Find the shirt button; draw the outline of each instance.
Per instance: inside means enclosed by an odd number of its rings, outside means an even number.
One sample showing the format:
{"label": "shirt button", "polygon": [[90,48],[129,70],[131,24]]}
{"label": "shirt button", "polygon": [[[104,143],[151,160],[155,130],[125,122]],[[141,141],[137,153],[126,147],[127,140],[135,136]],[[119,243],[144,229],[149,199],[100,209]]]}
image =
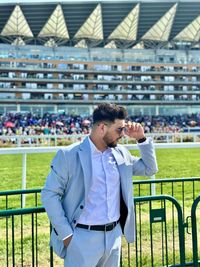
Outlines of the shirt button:
{"label": "shirt button", "polygon": [[83,209],[85,207],[82,205],[80,205],[80,209]]}

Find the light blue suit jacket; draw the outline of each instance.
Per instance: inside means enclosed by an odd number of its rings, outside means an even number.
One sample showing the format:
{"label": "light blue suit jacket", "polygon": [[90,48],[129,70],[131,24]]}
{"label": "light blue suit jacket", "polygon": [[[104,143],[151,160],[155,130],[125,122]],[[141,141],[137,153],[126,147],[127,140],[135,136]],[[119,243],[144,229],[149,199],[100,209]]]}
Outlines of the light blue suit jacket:
{"label": "light blue suit jacket", "polygon": [[[87,136],[82,143],[76,143],[58,151],[52,162],[51,171],[47,177],[46,183],[41,194],[42,198],[42,202],[45,208],[53,228],[50,244],[53,246],[54,250],[59,256],[64,257],[63,252],[63,239],[67,236],[71,234],[84,207],[85,201],[91,186],[92,168],[92,161],[89,141]],[[139,146],[141,158],[134,157],[130,153],[123,145],[117,145],[117,147],[112,149],[112,151],[117,163],[120,175],[121,192],[122,196],[121,202],[125,204],[121,214],[123,232],[127,241],[132,243],[135,239],[135,220],[133,200],[132,176],[151,176],[157,172],[157,164],[152,140],[149,140],[149,144],[143,144]]]}

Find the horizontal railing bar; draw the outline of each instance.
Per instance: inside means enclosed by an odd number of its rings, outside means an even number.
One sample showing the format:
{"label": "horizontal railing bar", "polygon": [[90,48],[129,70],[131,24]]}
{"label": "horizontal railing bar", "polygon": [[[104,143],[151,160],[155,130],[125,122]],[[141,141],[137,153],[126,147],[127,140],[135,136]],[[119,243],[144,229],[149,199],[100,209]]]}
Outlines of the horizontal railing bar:
{"label": "horizontal railing bar", "polygon": [[43,207],[34,207],[32,208],[26,208],[6,210],[1,210],[0,213],[0,217],[6,217],[14,215],[21,215],[37,213],[45,212],[45,208]]}
{"label": "horizontal railing bar", "polygon": [[[68,139],[79,138],[83,138],[87,136],[87,134],[65,134],[67,135],[60,134],[50,135],[52,134],[40,135],[35,134],[37,135],[11,135],[13,136],[7,135],[2,135],[1,134],[0,139],[13,138],[19,138],[24,139],[35,138],[46,139],[50,138],[53,139],[60,138],[64,139],[64,138]],[[187,130],[188,128],[188,132],[177,132],[169,133],[163,132],[157,133],[159,132],[146,133],[146,136],[151,137],[158,137],[163,136],[168,137],[172,137],[176,136],[177,137],[182,136],[186,136],[190,135],[192,136],[196,136],[200,134],[200,131],[196,132],[190,132],[190,129],[195,129],[193,128],[186,127]],[[159,92],[160,94],[160,91]]]}
{"label": "horizontal railing bar", "polygon": [[[40,206],[42,207],[24,208],[15,209],[7,210],[1,210],[0,213],[0,217],[6,216],[17,215],[25,214],[36,213],[45,212],[45,211],[44,207]],[[135,203],[147,201],[160,200],[165,200],[165,199],[169,200],[175,204],[175,205],[179,205],[179,204],[175,198],[169,195],[158,195],[156,196],[149,196],[139,197],[135,197],[134,200]]]}
{"label": "horizontal railing bar", "polygon": [[23,194],[38,193],[42,192],[41,191],[41,189],[20,189],[18,190],[14,190],[0,191],[0,196],[16,195]]}
{"label": "horizontal railing bar", "polygon": [[[147,184],[158,183],[165,182],[163,183],[180,182],[196,181],[200,181],[200,177],[184,177],[182,178],[166,178],[151,180],[150,179],[146,180],[135,180],[133,181],[133,185],[142,184]],[[25,194],[36,193],[40,193],[42,189],[41,188],[37,188],[35,189],[22,189],[14,190],[0,191],[0,196],[12,195]]]}
{"label": "horizontal railing bar", "polygon": [[[41,206],[42,207],[24,208],[15,209],[7,210],[1,210],[0,213],[0,217],[1,219],[5,217],[6,218],[10,216],[19,215],[23,215],[36,213],[40,213],[45,212],[45,208]],[[179,205],[179,204],[176,200],[176,199],[168,195],[159,195],[157,196],[151,196],[139,197],[135,197],[134,200],[135,203],[147,201],[160,200],[169,200],[174,203],[177,208]]]}
{"label": "horizontal railing bar", "polygon": [[[0,154],[26,154],[41,153],[45,153],[56,152],[62,148],[61,146],[56,146],[52,147],[29,147],[11,148],[1,148],[0,150]],[[200,148],[200,142],[188,142],[184,143],[155,143],[154,145],[156,149],[162,149],[181,148]],[[129,150],[133,150],[138,149],[138,148],[137,144],[124,144],[125,147]]]}
{"label": "horizontal railing bar", "polygon": [[181,178],[169,178],[150,180],[135,180],[134,179],[133,184],[147,184],[164,182],[168,183],[175,182],[180,182],[195,181],[200,181],[200,177],[186,177]]}
{"label": "horizontal railing bar", "polygon": [[[182,148],[200,148],[200,142],[184,142],[186,143],[182,142],[184,143],[154,143],[155,148],[158,149],[165,149]],[[125,144],[122,146],[125,146],[128,150],[137,149],[138,149],[138,147],[135,143],[135,145],[131,144]]]}
{"label": "horizontal railing bar", "polygon": [[174,206],[179,206],[181,209],[180,205],[177,200],[173,197],[169,195],[158,195],[154,196],[145,196],[135,197],[133,198],[135,203],[143,202],[148,201],[163,200],[168,200],[174,203],[176,205]]}
{"label": "horizontal railing bar", "polygon": [[[161,267],[182,267],[182,265],[181,264],[177,264],[175,265],[166,265]],[[186,261],[185,266],[189,266],[193,267],[193,264],[195,263],[191,262],[187,262]],[[199,262],[200,264],[200,261]]]}

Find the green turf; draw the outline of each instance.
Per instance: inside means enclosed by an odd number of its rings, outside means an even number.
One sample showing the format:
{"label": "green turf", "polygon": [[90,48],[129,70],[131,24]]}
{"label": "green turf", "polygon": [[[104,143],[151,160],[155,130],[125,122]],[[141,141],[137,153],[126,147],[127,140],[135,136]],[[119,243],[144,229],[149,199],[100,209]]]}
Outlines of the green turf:
{"label": "green turf", "polygon": [[[158,162],[159,171],[156,175],[156,178],[198,177],[200,177],[200,166],[199,162],[200,156],[200,149],[196,148],[197,149],[161,149],[156,151]],[[21,189],[22,165],[22,155],[0,155],[0,182],[0,190],[8,190]],[[27,188],[41,188],[45,181],[47,175],[50,169],[50,163],[55,153],[50,153],[48,154],[32,154],[27,156]],[[43,262],[38,266],[49,266],[48,246],[49,238],[49,232],[48,228],[49,224],[46,214],[40,214],[37,219],[39,242],[38,250],[39,252],[39,261]],[[148,209],[143,203],[140,210],[143,212],[142,222],[143,236],[146,238],[141,242],[143,243],[142,266],[145,267],[150,267],[149,263],[151,259],[149,250],[150,246],[148,238],[150,237],[148,226]],[[24,236],[23,245],[25,254],[24,255],[24,266],[31,266],[31,250],[30,215],[24,216]],[[162,230],[159,224],[155,224],[156,228],[155,236],[157,241],[153,244],[155,245],[154,266],[160,266],[160,243]],[[15,235],[16,260],[20,267],[20,248],[21,244],[20,233],[21,217],[18,217],[15,221],[16,232]],[[6,266],[5,257],[5,233],[4,238],[0,240],[0,266]],[[192,190],[190,185],[187,185],[185,189],[185,198],[188,197],[189,199],[185,208],[188,215],[191,207]],[[123,242],[123,267],[128,267],[126,242]],[[191,246],[191,234],[190,238],[187,242],[187,258],[190,262],[192,257]],[[12,197],[9,206],[10,207],[14,208],[19,205],[20,201],[17,197]],[[175,186],[177,191],[176,198],[178,199],[182,197],[182,184],[181,182]],[[0,220],[0,227],[1,231],[5,231],[6,220]],[[27,196],[26,200],[30,205],[34,205],[34,198]],[[175,250],[172,246],[171,251],[176,251],[175,256],[177,263],[178,261],[178,243]],[[57,267],[63,266],[63,262],[57,259],[55,265]],[[170,226],[174,221],[168,212],[168,221]],[[133,155],[138,155],[138,151],[132,151]],[[141,177],[134,177],[134,179],[146,179]],[[169,186],[163,185],[166,190]],[[9,240],[9,248],[12,244]],[[9,250],[9,256],[11,252],[11,247]],[[144,188],[144,195],[147,190]],[[169,253],[169,258],[173,256]],[[9,219],[9,227],[11,223]],[[2,201],[1,205],[4,206]],[[167,245],[170,246],[171,242]],[[137,191],[135,187],[135,193]]]}
{"label": "green turf", "polygon": [[[156,151],[157,159],[158,163],[159,171],[156,175],[156,178],[166,178],[189,177],[200,177],[200,148],[194,148],[192,149],[160,149]],[[21,189],[22,171],[22,155],[0,155],[0,190],[8,190]],[[43,154],[27,154],[27,188],[39,188],[43,186],[46,177],[50,169],[50,163],[55,153]],[[138,155],[138,151],[132,151],[133,155]],[[134,179],[140,179],[143,177],[134,177]]]}
{"label": "green turf", "polygon": [[[172,178],[193,177],[200,177],[200,149],[198,148],[193,148],[191,149],[187,148],[185,149],[182,148],[178,149],[157,149],[156,152],[157,159],[159,171],[156,175],[156,178]],[[137,151],[133,151],[134,154]]]}

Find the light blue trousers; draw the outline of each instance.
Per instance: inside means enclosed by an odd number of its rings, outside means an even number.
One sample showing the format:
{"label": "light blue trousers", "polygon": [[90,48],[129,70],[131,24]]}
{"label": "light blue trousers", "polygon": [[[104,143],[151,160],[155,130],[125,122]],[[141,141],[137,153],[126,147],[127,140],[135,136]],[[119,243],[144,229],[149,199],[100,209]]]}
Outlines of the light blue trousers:
{"label": "light blue trousers", "polygon": [[122,233],[120,223],[111,231],[106,231],[108,232],[90,230],[79,228],[75,228],[74,233],[69,245],[66,249],[66,255],[64,261],[64,267],[118,267],[120,264],[121,240]]}

